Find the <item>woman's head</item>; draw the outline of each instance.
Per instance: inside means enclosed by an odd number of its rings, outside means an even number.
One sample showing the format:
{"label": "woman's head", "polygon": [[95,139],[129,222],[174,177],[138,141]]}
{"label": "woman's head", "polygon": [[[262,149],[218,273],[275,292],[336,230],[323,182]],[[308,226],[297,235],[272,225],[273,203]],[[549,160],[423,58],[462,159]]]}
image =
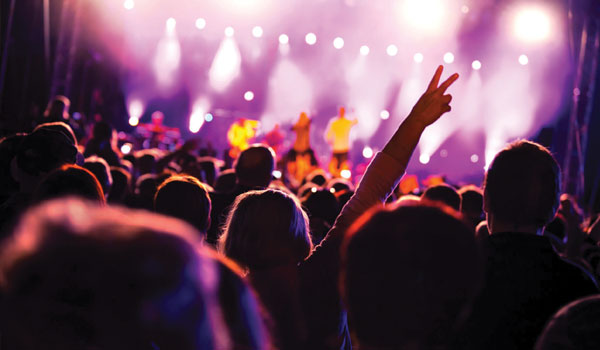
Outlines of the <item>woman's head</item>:
{"label": "woman's head", "polygon": [[308,257],[312,249],[312,243],[310,238],[308,218],[295,197],[278,190],[267,189],[259,191],[251,191],[238,196],[233,205],[225,226],[222,241],[222,247],[225,254],[247,268],[252,269],[268,268],[288,264],[297,263]]}

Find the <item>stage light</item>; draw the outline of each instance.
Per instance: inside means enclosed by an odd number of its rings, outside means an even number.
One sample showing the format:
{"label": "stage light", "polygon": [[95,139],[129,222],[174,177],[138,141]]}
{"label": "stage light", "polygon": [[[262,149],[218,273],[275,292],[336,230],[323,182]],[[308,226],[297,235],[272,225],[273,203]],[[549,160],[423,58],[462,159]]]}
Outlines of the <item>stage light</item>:
{"label": "stage light", "polygon": [[345,179],[350,179],[351,177],[351,171],[346,169],[345,169],[340,172],[341,177]]}
{"label": "stage light", "polygon": [[315,187],[312,187],[311,190],[312,193],[315,193],[319,190]]}
{"label": "stage light", "polygon": [[446,158],[448,155],[448,151],[446,149],[442,149],[440,152],[440,157],[442,158]]}
{"label": "stage light", "polygon": [[124,8],[128,10],[132,10],[135,6],[135,4],[133,0],[125,0],[123,4]]}
{"label": "stage light", "polygon": [[315,34],[311,32],[311,33],[306,34],[305,39],[306,43],[309,45],[314,45],[316,43],[317,39],[316,35]]}
{"label": "stage light", "polygon": [[274,170],[272,173],[273,177],[277,179],[281,179],[282,175],[282,172],[278,170]]}
{"label": "stage light", "polygon": [[175,31],[176,25],[176,20],[172,17],[171,17],[166,20],[166,29],[167,33],[172,33]]}
{"label": "stage light", "polygon": [[263,31],[262,27],[258,26],[254,26],[252,30],[252,34],[255,38],[259,38],[262,37],[263,33]]}
{"label": "stage light", "polygon": [[446,3],[449,1],[441,0],[403,0],[401,4],[400,10],[404,20],[403,22],[420,34],[438,34],[442,33],[448,21],[446,17],[448,12]]}
{"label": "stage light", "polygon": [[528,7],[517,12],[514,19],[514,35],[519,39],[526,42],[539,42],[544,41],[550,37],[551,25],[551,19],[547,12],[539,8]]}
{"label": "stage light", "polygon": [[129,103],[128,109],[129,115],[132,118],[139,119],[142,115],[144,110],[144,106],[141,100],[135,99]]}
{"label": "stage light", "polygon": [[241,68],[241,54],[233,38],[225,38],[222,43],[216,54],[209,71],[209,80],[212,87],[218,92],[224,92],[231,82],[239,75]]}
{"label": "stage light", "polygon": [[247,101],[252,101],[254,98],[254,93],[251,91],[246,91],[244,94],[244,99]]}
{"label": "stage light", "polygon": [[416,53],[413,57],[413,58],[416,63],[420,63],[423,62],[424,58],[423,54],[421,53]]}
{"label": "stage light", "polygon": [[386,51],[389,56],[396,56],[398,52],[398,49],[396,45],[390,44],[391,45],[387,46]]}
{"label": "stage light", "polygon": [[382,120],[386,120],[389,119],[390,115],[389,111],[384,109],[380,113],[380,117]]}
{"label": "stage light", "polygon": [[465,14],[469,13],[470,9],[467,5],[463,5],[461,8],[461,12],[464,14]]}
{"label": "stage light", "polygon": [[360,54],[364,56],[368,55],[370,51],[369,47],[365,45],[364,45],[360,47]]}
{"label": "stage light", "polygon": [[132,144],[130,143],[124,143],[121,147],[120,149],[122,153],[126,155],[130,153],[132,149]]}
{"label": "stage light", "polygon": [[232,37],[234,34],[234,28],[230,26],[229,26],[225,28],[224,32],[227,37]]}
{"label": "stage light", "polygon": [[449,52],[448,52],[444,54],[443,58],[444,62],[449,64],[454,62],[455,57],[454,57],[453,53]]}
{"label": "stage light", "polygon": [[330,193],[335,194],[336,191],[335,188],[333,188],[333,187],[329,189]]}
{"label": "stage light", "polygon": [[420,163],[424,164],[428,164],[430,160],[430,156],[426,154],[421,154],[419,158]]}
{"label": "stage light", "polygon": [[135,127],[136,126],[139,124],[139,119],[135,117],[130,117],[128,122],[129,122],[130,125]]}
{"label": "stage light", "polygon": [[364,146],[362,153],[363,157],[369,159],[373,157],[374,152],[371,147],[367,146],[365,148]]}
{"label": "stage light", "polygon": [[285,34],[281,34],[279,37],[279,43],[283,45],[287,45],[289,42],[289,37]]}
{"label": "stage light", "polygon": [[477,163],[479,159],[479,156],[476,154],[472,154],[474,155],[471,155],[470,159],[472,163]]}
{"label": "stage light", "polygon": [[524,54],[523,54],[519,56],[518,61],[521,65],[527,65],[529,61],[528,57]]}
{"label": "stage light", "polygon": [[211,113],[207,113],[204,118],[206,122],[212,122],[213,120],[213,115]]}
{"label": "stage light", "polygon": [[472,63],[472,67],[474,70],[478,70],[481,69],[482,65],[480,61],[478,60],[474,60]]}
{"label": "stage light", "polygon": [[201,110],[197,109],[191,114],[189,124],[189,128],[190,132],[195,133],[199,132],[199,131],[203,125],[205,120],[204,116]]}
{"label": "stage light", "polygon": [[206,20],[203,18],[199,18],[195,21],[195,25],[197,29],[201,30],[205,28],[206,26]]}
{"label": "stage light", "polygon": [[339,37],[337,37],[333,40],[333,44],[334,48],[339,49],[343,48],[344,44],[344,42],[343,38]]}

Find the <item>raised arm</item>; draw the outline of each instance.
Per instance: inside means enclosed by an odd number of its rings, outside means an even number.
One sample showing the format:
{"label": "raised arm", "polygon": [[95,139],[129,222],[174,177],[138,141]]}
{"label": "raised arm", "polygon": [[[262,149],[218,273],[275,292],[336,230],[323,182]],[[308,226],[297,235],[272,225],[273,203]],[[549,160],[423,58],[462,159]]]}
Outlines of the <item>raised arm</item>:
{"label": "raised arm", "polygon": [[347,228],[361,215],[367,210],[379,203],[383,203],[397,185],[403,174],[414,150],[425,128],[435,122],[445,113],[451,110],[450,103],[453,97],[445,92],[451,84],[458,79],[458,74],[453,74],[440,85],[440,79],[444,67],[439,66],[426,90],[416,103],[407,117],[402,123],[383,149],[371,162],[354,195],[344,207],[336,220],[334,226],[323,241],[321,247],[331,244],[336,247]]}

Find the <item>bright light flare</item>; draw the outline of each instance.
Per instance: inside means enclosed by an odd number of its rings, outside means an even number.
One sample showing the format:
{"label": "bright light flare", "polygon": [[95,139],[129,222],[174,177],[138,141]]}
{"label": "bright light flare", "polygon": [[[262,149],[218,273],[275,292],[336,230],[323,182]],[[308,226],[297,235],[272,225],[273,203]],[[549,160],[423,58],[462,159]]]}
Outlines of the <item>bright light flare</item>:
{"label": "bright light flare", "polygon": [[189,128],[190,132],[195,133],[199,132],[205,122],[205,115],[209,105],[207,99],[201,98],[195,102],[190,116],[189,123]]}
{"label": "bright light flare", "polygon": [[347,169],[345,169],[340,172],[341,177],[345,179],[350,179],[351,177],[351,171]]}
{"label": "bright light flare", "polygon": [[264,32],[262,27],[258,26],[256,26],[252,28],[252,34],[255,38],[259,38],[262,37]]}
{"label": "bright light flare", "polygon": [[244,94],[244,99],[247,101],[252,101],[254,98],[254,93],[251,91],[246,91]]}
{"label": "bright light flare", "polygon": [[176,20],[172,17],[171,17],[166,20],[166,29],[167,33],[171,34],[175,32],[176,26]]}
{"label": "bright light flare", "polygon": [[272,173],[273,177],[277,179],[281,179],[282,175],[282,172],[278,170],[274,170]]}
{"label": "bright light flare", "polygon": [[364,158],[369,159],[373,157],[374,152],[372,148],[368,146],[367,146],[363,148],[362,154]]}
{"label": "bright light flare", "polygon": [[289,43],[289,39],[288,35],[284,34],[281,34],[279,37],[279,43],[282,45],[287,45]]}
{"label": "bright light flare", "polygon": [[446,23],[445,15],[448,13],[446,5],[447,1],[441,0],[404,0],[400,9],[402,15],[405,23],[420,33],[427,34],[440,34]]}
{"label": "bright light flare", "polygon": [[195,24],[196,28],[200,30],[204,29],[206,26],[206,20],[203,18],[198,18],[197,20],[196,18]]}
{"label": "bright light flare", "polygon": [[421,53],[415,53],[413,57],[414,62],[419,63],[423,62],[424,59],[424,55]]}
{"label": "bright light flare", "polygon": [[380,113],[380,117],[382,120],[386,120],[389,119],[390,115],[389,111],[384,109]]}
{"label": "bright light flare", "polygon": [[234,28],[230,26],[229,26],[225,28],[224,33],[226,37],[233,37],[234,33],[235,33]]}
{"label": "bright light flare", "polygon": [[343,48],[344,44],[344,42],[343,38],[339,37],[337,37],[333,40],[333,44],[334,48],[338,49],[338,50]]}
{"label": "bright light flare", "polygon": [[121,147],[120,149],[122,153],[126,155],[130,153],[132,149],[132,144],[130,143],[124,143]]}
{"label": "bright light flare", "polygon": [[472,154],[474,155],[471,155],[470,159],[472,163],[477,163],[479,160],[479,156],[476,154]]}
{"label": "bright light flare", "polygon": [[212,114],[211,113],[207,113],[204,117],[205,121],[208,122],[212,122],[214,118]]}
{"label": "bright light flare", "polygon": [[480,70],[482,66],[481,62],[478,60],[474,60],[472,63],[472,68],[475,70]]}
{"label": "bright light flare", "polygon": [[127,10],[132,10],[135,6],[135,4],[133,0],[125,0],[123,4],[123,7]]}
{"label": "bright light flare", "polygon": [[386,53],[390,56],[396,56],[398,53],[398,47],[396,45],[392,44],[390,45],[388,45],[386,49]]}
{"label": "bright light flare", "polygon": [[136,126],[139,124],[139,118],[134,117],[130,117],[128,121],[128,122],[130,125],[135,127]]}
{"label": "bright light flare", "polygon": [[223,92],[235,78],[239,75],[241,68],[241,55],[238,47],[233,38],[225,38],[222,42],[212,63],[209,73],[209,80],[212,87],[218,92]]}
{"label": "bright light flare", "polygon": [[311,32],[311,33],[306,34],[305,39],[306,43],[309,45],[314,45],[316,43],[317,39],[316,35],[315,34]]}
{"label": "bright light flare", "polygon": [[521,65],[527,65],[529,62],[528,56],[527,56],[524,54],[523,54],[519,56],[518,61]]}
{"label": "bright light flare", "polygon": [[452,52],[448,52],[444,54],[443,58],[444,62],[449,64],[454,62],[455,58],[453,53]]}
{"label": "bright light flare", "polygon": [[142,101],[138,99],[133,99],[129,104],[128,109],[129,115],[132,119],[133,118],[139,119],[142,115],[144,111],[144,105]]}
{"label": "bright light flare", "polygon": [[424,164],[428,164],[430,160],[430,156],[426,154],[421,154],[419,158],[420,163]]}
{"label": "bright light flare", "polygon": [[549,38],[551,33],[551,18],[547,11],[540,8],[529,7],[519,10],[514,17],[514,34],[517,39],[530,43],[535,42],[543,42]]}
{"label": "bright light flare", "polygon": [[363,44],[360,48],[360,54],[364,56],[367,56],[370,52],[370,48],[368,46],[364,45]]}

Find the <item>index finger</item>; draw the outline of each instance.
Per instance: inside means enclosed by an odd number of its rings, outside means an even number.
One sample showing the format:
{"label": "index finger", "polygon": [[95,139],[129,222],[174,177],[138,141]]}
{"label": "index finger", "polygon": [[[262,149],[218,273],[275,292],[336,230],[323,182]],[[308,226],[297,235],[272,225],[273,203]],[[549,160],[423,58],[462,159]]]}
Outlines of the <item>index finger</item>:
{"label": "index finger", "polygon": [[427,90],[428,92],[433,91],[436,89],[437,89],[441,76],[443,70],[443,66],[441,64],[436,70],[433,77],[428,86]]}
{"label": "index finger", "polygon": [[447,80],[442,83],[438,89],[439,92],[443,94],[444,94],[447,88],[457,80],[459,76],[458,73],[454,73],[454,74],[450,76]]}

